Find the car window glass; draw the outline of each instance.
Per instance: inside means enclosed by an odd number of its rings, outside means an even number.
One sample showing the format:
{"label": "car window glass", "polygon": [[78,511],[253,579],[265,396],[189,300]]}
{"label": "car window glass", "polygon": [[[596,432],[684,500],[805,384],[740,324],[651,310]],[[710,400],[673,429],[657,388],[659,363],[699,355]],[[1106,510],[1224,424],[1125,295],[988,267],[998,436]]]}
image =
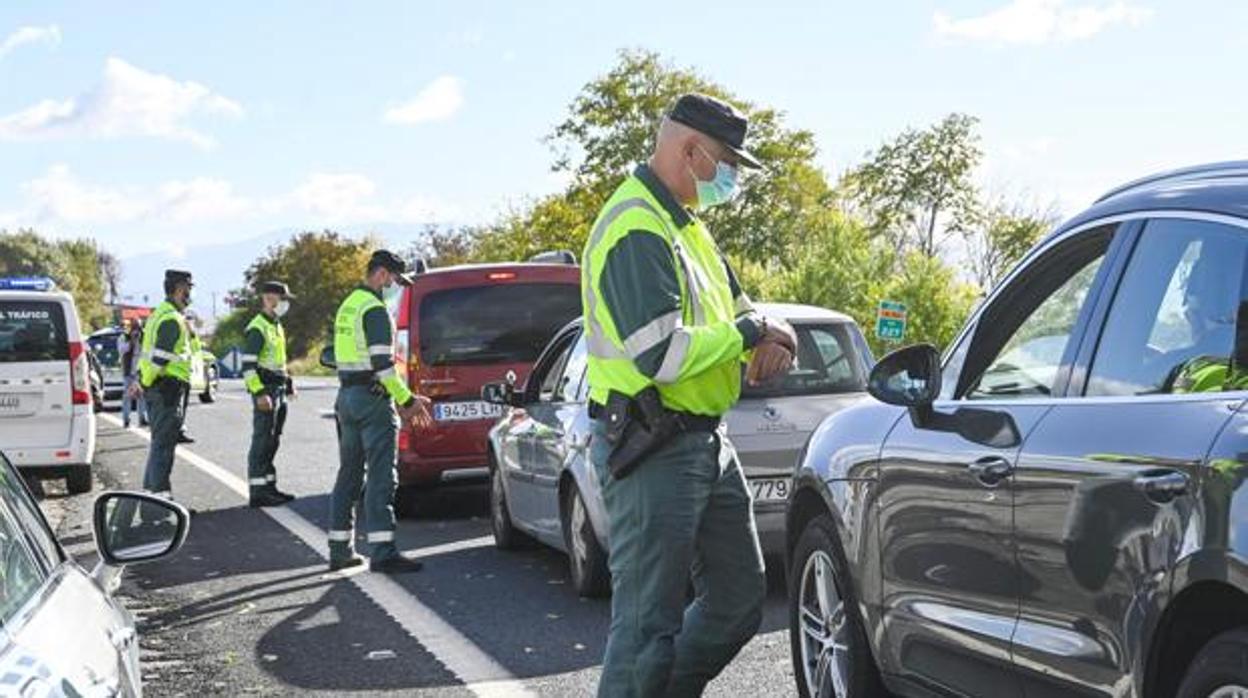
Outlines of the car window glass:
{"label": "car window glass", "polygon": [[44,570],[34,558],[19,526],[6,506],[0,505],[0,623],[8,623],[37,590],[45,578]]}
{"label": "car window glass", "polygon": [[25,531],[34,552],[41,558],[40,562],[49,570],[62,562],[61,552],[55,538],[24,486],[15,470],[4,460],[0,465],[0,498],[9,505],[18,522]]}
{"label": "car window glass", "polygon": [[963,395],[968,399],[1012,399],[1052,396],[1062,362],[1090,290],[1095,283],[1113,234],[1113,226],[1087,232],[1048,253],[1002,290],[978,321],[975,342],[970,348],[962,375]]}
{"label": "car window glass", "polygon": [[559,344],[554,347],[552,353],[546,357],[546,360],[541,362],[530,379],[532,385],[538,386],[537,394],[530,393],[528,397],[532,400],[548,401],[552,399],[558,380],[562,373],[562,369],[567,359],[571,345],[570,339],[566,336],[561,338]]}
{"label": "car window glass", "polygon": [[855,340],[856,326],[848,323],[834,323],[820,324],[798,323],[794,327],[798,342],[796,361],[792,370],[785,375],[761,385],[753,386],[743,383],[742,394],[743,398],[774,397],[786,395],[808,395],[858,392],[865,389],[866,363]]}
{"label": "car window glass", "polygon": [[580,289],[576,284],[540,283],[526,283],[465,287],[430,292],[421,299],[419,309],[419,348],[422,361],[428,366],[451,366],[534,362],[557,331],[581,313]]}
{"label": "car window glass", "polygon": [[120,366],[120,355],[119,346],[120,334],[107,334],[92,337],[88,339],[88,344],[102,367],[113,368]]}
{"label": "car window glass", "polygon": [[1237,324],[1241,338],[1246,265],[1248,261],[1248,231],[1214,222],[1160,218],[1147,223],[1132,254],[1108,316],[1089,375],[1087,396],[1126,396],[1248,389],[1242,352],[1237,350]]}
{"label": "car window glass", "polygon": [[48,301],[0,301],[0,362],[36,362],[60,360],[68,360],[69,354],[65,314],[60,302]]}
{"label": "car window glass", "polygon": [[564,366],[561,377],[556,386],[553,399],[559,401],[572,401],[581,399],[579,393],[587,365],[588,357],[586,343],[584,337],[580,336],[569,355]]}

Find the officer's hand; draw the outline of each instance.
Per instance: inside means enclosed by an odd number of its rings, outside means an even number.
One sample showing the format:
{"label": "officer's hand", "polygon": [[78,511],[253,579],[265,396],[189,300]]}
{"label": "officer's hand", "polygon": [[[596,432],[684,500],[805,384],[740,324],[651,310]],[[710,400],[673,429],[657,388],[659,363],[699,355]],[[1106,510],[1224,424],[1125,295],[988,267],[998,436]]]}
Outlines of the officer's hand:
{"label": "officer's hand", "polygon": [[132,399],[137,399],[141,397],[142,393],[142,387],[139,381],[136,380],[128,386],[127,393],[128,397]]}
{"label": "officer's hand", "polygon": [[778,376],[788,372],[793,367],[794,357],[787,347],[770,340],[764,340],[755,348],[753,357],[747,369],[746,378],[749,385],[756,386],[771,380]]}
{"label": "officer's hand", "polygon": [[255,398],[255,405],[257,409],[262,412],[271,412],[273,409],[273,402],[271,397],[267,394],[261,394]]}
{"label": "officer's hand", "polygon": [[778,344],[787,349],[792,356],[796,354],[797,340],[795,332],[791,325],[786,320],[769,317],[766,320],[766,330],[762,338],[762,342],[770,341]]}
{"label": "officer's hand", "polygon": [[296,399],[298,396],[298,392],[292,383],[288,385],[287,392],[287,397],[290,399]]}
{"label": "officer's hand", "polygon": [[433,421],[431,411],[432,403],[428,397],[417,395],[411,404],[406,407],[400,408],[401,415],[403,419],[417,429],[427,429],[433,426]]}

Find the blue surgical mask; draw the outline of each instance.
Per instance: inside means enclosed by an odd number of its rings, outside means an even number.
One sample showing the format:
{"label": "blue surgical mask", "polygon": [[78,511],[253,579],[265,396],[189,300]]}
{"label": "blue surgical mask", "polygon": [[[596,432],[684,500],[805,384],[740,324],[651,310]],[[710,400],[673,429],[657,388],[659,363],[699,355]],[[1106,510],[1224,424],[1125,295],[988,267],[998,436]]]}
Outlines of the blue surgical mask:
{"label": "blue surgical mask", "polygon": [[690,165],[689,170],[695,182],[698,209],[703,210],[731,201],[739,191],[738,171],[736,167],[714,159],[703,147],[697,146],[702,153],[716,164],[715,173],[712,180],[706,181],[699,179]]}

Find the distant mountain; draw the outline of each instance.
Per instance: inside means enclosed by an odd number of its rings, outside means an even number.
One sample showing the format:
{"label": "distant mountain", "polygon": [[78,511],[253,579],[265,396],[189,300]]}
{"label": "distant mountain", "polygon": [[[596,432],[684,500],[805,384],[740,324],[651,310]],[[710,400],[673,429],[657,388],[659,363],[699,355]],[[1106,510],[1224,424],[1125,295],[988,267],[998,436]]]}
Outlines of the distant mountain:
{"label": "distant mountain", "polygon": [[[214,295],[216,316],[229,312],[223,300],[229,292],[244,285],[244,271],[271,247],[286,242],[294,235],[304,232],[305,228],[285,228],[236,242],[196,245],[189,245],[183,250],[148,253],[122,258],[123,270],[122,293],[126,303],[152,305],[161,301],[164,269],[171,268],[190,270],[194,276],[195,288],[192,309],[207,320],[214,316]],[[422,236],[425,224],[371,224],[367,225],[335,226],[333,230],[352,237],[362,237],[370,233],[378,234],[389,248],[402,250]]]}

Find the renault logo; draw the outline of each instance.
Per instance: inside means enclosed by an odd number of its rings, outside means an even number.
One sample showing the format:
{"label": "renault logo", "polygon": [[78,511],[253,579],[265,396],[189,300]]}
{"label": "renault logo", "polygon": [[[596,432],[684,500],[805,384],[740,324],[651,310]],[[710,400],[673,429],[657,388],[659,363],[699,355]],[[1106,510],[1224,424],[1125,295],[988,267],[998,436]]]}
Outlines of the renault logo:
{"label": "renault logo", "polygon": [[777,408],[768,404],[762,412],[762,416],[767,420],[773,422],[780,420],[780,414]]}

